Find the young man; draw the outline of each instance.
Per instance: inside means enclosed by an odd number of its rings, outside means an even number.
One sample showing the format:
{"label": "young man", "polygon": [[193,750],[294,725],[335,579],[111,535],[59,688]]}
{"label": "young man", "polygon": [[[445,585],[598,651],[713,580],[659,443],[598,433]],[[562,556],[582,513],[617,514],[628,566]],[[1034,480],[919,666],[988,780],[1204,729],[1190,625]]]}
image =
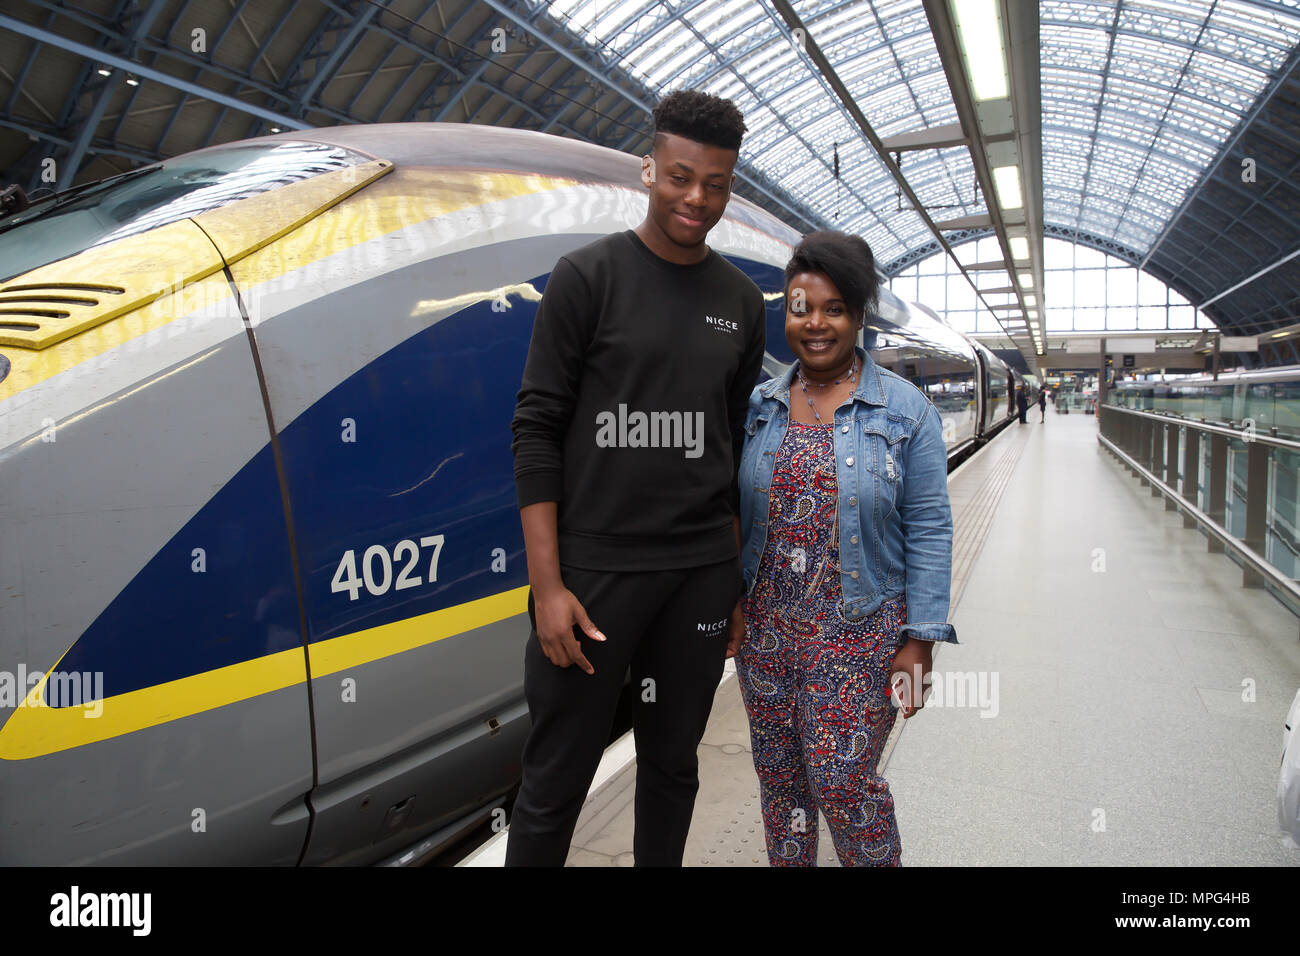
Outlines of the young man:
{"label": "young man", "polygon": [[680,865],[698,786],[696,755],[728,648],[744,635],[736,474],[749,395],[758,380],[765,345],[763,296],[751,280],[704,243],[728,203],[745,123],[732,102],[694,91],[677,91],[656,107],[653,152],[642,160],[642,183],[649,191],[648,215],[636,229],[609,235],[558,260],[538,309],[512,427],[517,489],[530,579],[529,611],[533,626],[525,656],[525,692],[533,725],[523,753],[523,781],[510,823],[506,865],[563,865],[582,804],[603,751],[628,670],[638,699],[634,721],[637,756],[634,853],[637,865]]}

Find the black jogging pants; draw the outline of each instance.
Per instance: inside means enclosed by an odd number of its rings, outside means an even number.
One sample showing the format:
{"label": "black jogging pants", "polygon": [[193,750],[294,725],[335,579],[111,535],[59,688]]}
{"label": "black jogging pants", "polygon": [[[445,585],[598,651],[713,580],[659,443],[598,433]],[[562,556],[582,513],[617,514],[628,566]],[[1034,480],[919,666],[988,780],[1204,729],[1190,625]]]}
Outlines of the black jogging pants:
{"label": "black jogging pants", "polygon": [[634,728],[637,756],[634,853],[636,865],[680,866],[698,787],[697,749],[704,732],[725,659],[730,616],[745,587],[738,557],[718,564],[682,570],[643,572],[603,572],[561,566],[561,578],[608,640],[594,642],[575,626],[575,634],[595,672],[590,676],[575,665],[560,669],[547,659],[537,637],[534,604],[530,593],[528,611],[533,625],[525,655],[525,692],[532,724],[523,753],[523,781],[509,824],[506,866],[563,866],[574,828],[607,741],[628,669],[637,697]]}

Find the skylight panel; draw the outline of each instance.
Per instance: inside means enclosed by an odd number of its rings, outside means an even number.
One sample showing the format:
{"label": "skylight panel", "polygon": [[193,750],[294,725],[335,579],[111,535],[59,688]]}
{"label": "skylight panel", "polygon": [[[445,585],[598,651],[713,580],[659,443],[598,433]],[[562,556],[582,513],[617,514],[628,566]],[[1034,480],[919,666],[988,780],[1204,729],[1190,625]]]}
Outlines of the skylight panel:
{"label": "skylight panel", "polygon": [[1114,2],[1075,2],[1075,0],[1045,0],[1040,5],[1040,20],[1059,19],[1070,21],[1085,25],[1090,24],[1100,26],[1107,26],[1113,17]]}
{"label": "skylight panel", "polygon": [[809,34],[830,57],[830,51],[851,44],[855,46],[874,46],[884,41],[881,30],[866,4],[843,5],[839,10],[813,21],[805,16],[804,21],[808,26]]}
{"label": "skylight panel", "polygon": [[685,16],[693,27],[709,39],[713,39],[712,34],[720,27],[726,26],[733,22],[739,17],[744,17],[747,6],[752,12],[752,4],[746,5],[733,2],[724,2],[715,4],[702,12],[693,11]]}
{"label": "skylight panel", "polygon": [[556,0],[547,8],[550,15],[564,23],[571,29],[580,33],[587,32],[599,14],[599,4],[594,0]]}
{"label": "skylight panel", "polygon": [[[630,41],[632,32],[620,27],[630,20],[634,25],[645,19],[648,12],[644,0],[624,0],[610,5],[595,3],[589,5],[597,10],[586,29],[596,36],[603,38],[618,50],[621,46],[620,39],[625,43]],[[632,19],[638,10],[642,11],[640,16]]]}
{"label": "skylight panel", "polygon": [[1125,6],[1120,12],[1117,25],[1118,29],[1133,30],[1153,38],[1157,42],[1168,40],[1190,45],[1195,39],[1204,18],[1204,11],[1173,8],[1169,9],[1153,9],[1156,5],[1146,3]]}
{"label": "skylight panel", "polygon": [[[1300,9],[1274,11],[1238,0],[1040,0],[1039,5],[1045,221],[1075,226],[1144,253],[1237,127],[1300,37]],[[657,94],[689,84],[735,100],[750,127],[742,151],[744,162],[828,222],[838,209],[837,226],[866,234],[883,262],[906,255],[909,244],[933,241],[918,215],[898,208],[896,183],[797,48],[782,35],[783,23],[769,5],[740,0],[694,4],[681,0],[554,0],[547,10],[590,43],[619,52],[626,68]],[[793,0],[794,5],[877,132],[884,137],[956,120],[956,112],[920,0]],[[905,154],[902,168],[919,196],[936,219],[984,208],[974,189],[974,173],[965,148]],[[829,167],[832,142],[839,142],[842,182],[834,181]]]}

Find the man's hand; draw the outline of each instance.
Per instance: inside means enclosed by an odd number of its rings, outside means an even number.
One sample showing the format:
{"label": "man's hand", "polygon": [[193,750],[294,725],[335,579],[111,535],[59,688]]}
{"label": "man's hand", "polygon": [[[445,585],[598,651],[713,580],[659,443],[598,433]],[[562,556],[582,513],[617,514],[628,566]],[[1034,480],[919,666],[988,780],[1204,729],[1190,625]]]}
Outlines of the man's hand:
{"label": "man's hand", "polygon": [[543,652],[554,665],[564,668],[576,663],[588,675],[594,674],[594,669],[582,652],[580,644],[574,635],[575,623],[589,639],[604,642],[606,638],[589,618],[584,608],[575,595],[566,588],[558,587],[540,593],[534,589],[533,594],[537,634]]}
{"label": "man's hand", "polygon": [[910,638],[897,650],[891,669],[889,683],[890,693],[902,711],[905,720],[924,707],[925,692],[928,688],[925,681],[931,670],[933,642]]}
{"label": "man's hand", "polygon": [[738,602],[731,614],[729,636],[725,658],[735,657],[739,652],[745,637],[745,620],[742,608],[742,602]]}

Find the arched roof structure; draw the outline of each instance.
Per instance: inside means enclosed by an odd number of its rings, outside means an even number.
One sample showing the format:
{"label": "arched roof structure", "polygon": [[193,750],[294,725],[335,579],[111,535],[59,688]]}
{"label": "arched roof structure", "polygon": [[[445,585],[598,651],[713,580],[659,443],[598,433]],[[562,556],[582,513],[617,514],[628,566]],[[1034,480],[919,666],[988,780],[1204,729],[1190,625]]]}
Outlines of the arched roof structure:
{"label": "arched roof structure", "polygon": [[[0,15],[0,164],[5,180],[38,186],[45,159],[57,161],[62,186],[217,142],[288,128],[344,123],[431,120],[476,122],[544,130],[637,153],[648,147],[649,108],[668,89],[689,86],[732,97],[751,127],[740,157],[741,192],[801,230],[830,226],[864,234],[890,273],[939,248],[937,240],[807,52],[776,0],[234,0],[218,3],[193,0],[12,0]],[[1253,335],[1300,321],[1300,0],[1044,0],[1038,5],[1043,233],[1092,245],[1149,270],[1202,307],[1224,330]],[[860,112],[883,139],[957,122],[958,112],[930,21],[939,0],[792,0],[787,4],[818,45]],[[988,212],[968,149],[961,144],[896,154],[906,184],[933,220],[961,220]],[[1290,344],[1260,351],[1268,364],[1300,359]],[[981,233],[977,228],[949,232],[951,242]]]}

